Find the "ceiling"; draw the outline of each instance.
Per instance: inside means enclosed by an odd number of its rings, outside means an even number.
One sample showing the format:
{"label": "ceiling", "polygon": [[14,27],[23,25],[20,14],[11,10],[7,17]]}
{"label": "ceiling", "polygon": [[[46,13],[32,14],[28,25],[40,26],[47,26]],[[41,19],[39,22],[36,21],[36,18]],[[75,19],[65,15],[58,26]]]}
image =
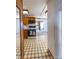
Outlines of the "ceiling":
{"label": "ceiling", "polygon": [[35,17],[44,16],[42,17],[46,16],[45,13],[45,12],[47,9],[47,0],[23,0],[23,9],[28,9],[29,11],[29,15],[32,16],[37,16]]}

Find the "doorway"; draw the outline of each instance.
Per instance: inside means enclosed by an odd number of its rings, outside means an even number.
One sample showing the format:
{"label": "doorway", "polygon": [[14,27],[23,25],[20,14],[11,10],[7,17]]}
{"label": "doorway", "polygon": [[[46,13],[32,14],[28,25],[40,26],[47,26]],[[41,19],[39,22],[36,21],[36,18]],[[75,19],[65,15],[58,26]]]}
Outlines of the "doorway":
{"label": "doorway", "polygon": [[16,6],[16,59],[20,59],[20,12],[18,8]]}

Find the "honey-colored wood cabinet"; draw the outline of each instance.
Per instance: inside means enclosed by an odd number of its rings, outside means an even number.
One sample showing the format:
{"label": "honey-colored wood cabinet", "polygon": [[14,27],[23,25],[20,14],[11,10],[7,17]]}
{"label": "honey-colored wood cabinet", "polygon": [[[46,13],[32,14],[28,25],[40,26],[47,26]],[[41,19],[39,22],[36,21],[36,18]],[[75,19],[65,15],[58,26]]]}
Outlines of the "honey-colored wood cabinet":
{"label": "honey-colored wood cabinet", "polygon": [[24,29],[23,31],[24,39],[27,39],[28,37],[28,30]]}
{"label": "honey-colored wood cabinet", "polygon": [[[23,29],[23,33],[24,37],[22,38],[27,39],[28,37],[28,30],[27,29]],[[23,18],[23,25],[26,26],[28,25],[28,18]]]}

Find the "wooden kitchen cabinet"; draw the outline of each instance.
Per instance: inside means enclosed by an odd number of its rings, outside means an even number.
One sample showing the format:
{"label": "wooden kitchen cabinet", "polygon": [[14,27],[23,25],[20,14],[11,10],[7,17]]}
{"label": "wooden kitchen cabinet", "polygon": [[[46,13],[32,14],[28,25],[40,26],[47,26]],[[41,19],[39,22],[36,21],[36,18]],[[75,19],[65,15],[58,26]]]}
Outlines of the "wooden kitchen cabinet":
{"label": "wooden kitchen cabinet", "polygon": [[25,28],[23,31],[24,39],[27,39],[28,37],[28,32]]}

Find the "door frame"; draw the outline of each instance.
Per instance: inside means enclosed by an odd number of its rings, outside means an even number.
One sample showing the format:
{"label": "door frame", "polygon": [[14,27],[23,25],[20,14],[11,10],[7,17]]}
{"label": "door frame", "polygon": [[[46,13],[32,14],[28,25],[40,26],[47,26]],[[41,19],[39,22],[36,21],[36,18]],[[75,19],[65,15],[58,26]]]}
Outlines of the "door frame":
{"label": "door frame", "polygon": [[21,23],[22,22],[21,11],[21,10],[17,4],[16,7],[17,9],[18,7],[19,12],[20,24],[19,23],[20,27],[20,59],[23,59],[24,57],[24,47],[22,35]]}

